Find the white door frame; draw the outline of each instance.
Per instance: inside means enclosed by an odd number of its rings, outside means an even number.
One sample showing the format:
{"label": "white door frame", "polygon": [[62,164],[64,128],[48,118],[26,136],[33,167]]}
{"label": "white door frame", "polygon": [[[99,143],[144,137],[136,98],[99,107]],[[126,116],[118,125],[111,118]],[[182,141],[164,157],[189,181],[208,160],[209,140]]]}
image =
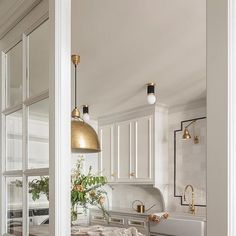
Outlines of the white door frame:
{"label": "white door frame", "polygon": [[235,202],[236,196],[236,128],[236,71],[235,67],[236,63],[236,0],[207,0],[207,118],[207,171],[207,236],[236,236],[236,206]]}
{"label": "white door frame", "polygon": [[51,42],[50,85],[49,89],[50,99],[50,163],[49,167],[50,177],[50,236],[63,236],[70,235],[71,231],[70,227],[71,223],[70,208],[71,196],[70,192],[71,158],[71,115],[71,76],[70,72],[71,66],[71,0],[49,0],[49,16],[51,31]]}

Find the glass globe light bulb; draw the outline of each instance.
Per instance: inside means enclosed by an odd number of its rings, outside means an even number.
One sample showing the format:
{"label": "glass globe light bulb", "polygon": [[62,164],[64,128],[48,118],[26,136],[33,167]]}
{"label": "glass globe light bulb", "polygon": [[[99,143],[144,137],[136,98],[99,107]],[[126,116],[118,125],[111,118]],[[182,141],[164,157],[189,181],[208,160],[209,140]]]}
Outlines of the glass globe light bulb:
{"label": "glass globe light bulb", "polygon": [[83,116],[84,121],[87,122],[90,120],[89,114],[88,113],[84,113]]}
{"label": "glass globe light bulb", "polygon": [[155,104],[156,100],[156,98],[154,94],[148,94],[147,96],[147,100],[149,104]]}

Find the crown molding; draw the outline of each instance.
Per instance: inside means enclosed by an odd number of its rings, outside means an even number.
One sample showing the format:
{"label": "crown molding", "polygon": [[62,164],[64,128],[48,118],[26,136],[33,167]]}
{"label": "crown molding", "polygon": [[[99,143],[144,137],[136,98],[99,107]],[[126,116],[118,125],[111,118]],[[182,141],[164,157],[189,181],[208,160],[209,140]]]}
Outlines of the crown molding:
{"label": "crown molding", "polygon": [[21,0],[12,4],[12,6],[8,9],[6,9],[6,13],[1,16],[0,14],[0,40],[24,18],[27,14],[41,2],[44,0]]}
{"label": "crown molding", "polygon": [[176,105],[169,108],[169,113],[172,114],[170,113],[175,113],[177,112],[189,110],[193,109],[202,108],[202,107],[206,108],[206,98],[204,98],[202,99],[190,102],[183,104]]}

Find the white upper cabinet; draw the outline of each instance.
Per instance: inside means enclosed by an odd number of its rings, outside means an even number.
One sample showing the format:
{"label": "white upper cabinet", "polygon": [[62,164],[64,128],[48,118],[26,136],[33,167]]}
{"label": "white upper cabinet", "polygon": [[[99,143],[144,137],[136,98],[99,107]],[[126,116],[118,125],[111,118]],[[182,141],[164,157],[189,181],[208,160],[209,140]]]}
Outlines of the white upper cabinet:
{"label": "white upper cabinet", "polygon": [[101,151],[99,155],[99,171],[100,171],[102,175],[106,176],[109,182],[113,182],[115,180],[114,163],[114,126],[112,123],[111,125],[107,125],[105,126],[99,127],[99,134],[101,149]]}
{"label": "white upper cabinet", "polygon": [[154,180],[153,179],[153,170],[152,172],[153,166],[153,139],[154,135],[153,130],[153,120],[152,116],[147,116],[149,117],[143,117],[138,119],[134,122],[135,136],[135,151],[134,155],[135,161],[135,176],[139,181],[143,181],[145,182]]}
{"label": "white upper cabinet", "polygon": [[153,114],[149,114],[140,117],[140,115],[136,118],[133,116],[117,118],[109,120],[109,122],[104,124],[99,121],[99,132],[102,150],[100,154],[99,162],[100,170],[107,177],[109,182],[124,183],[150,183],[154,184],[154,134],[155,136],[154,127],[154,112]]}

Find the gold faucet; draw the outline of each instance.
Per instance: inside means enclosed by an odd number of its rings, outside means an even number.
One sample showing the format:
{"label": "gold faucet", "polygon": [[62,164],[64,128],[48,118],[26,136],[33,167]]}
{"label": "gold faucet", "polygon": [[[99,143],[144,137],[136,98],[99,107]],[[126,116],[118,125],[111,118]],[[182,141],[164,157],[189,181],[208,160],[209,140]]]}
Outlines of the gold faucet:
{"label": "gold faucet", "polygon": [[191,214],[195,214],[196,208],[195,210],[194,199],[195,201],[194,196],[194,189],[192,185],[186,185],[184,192],[184,201],[186,201],[186,193],[189,187],[190,188],[191,188],[192,193],[192,197],[191,201],[192,200],[190,204],[189,202],[189,210]]}

